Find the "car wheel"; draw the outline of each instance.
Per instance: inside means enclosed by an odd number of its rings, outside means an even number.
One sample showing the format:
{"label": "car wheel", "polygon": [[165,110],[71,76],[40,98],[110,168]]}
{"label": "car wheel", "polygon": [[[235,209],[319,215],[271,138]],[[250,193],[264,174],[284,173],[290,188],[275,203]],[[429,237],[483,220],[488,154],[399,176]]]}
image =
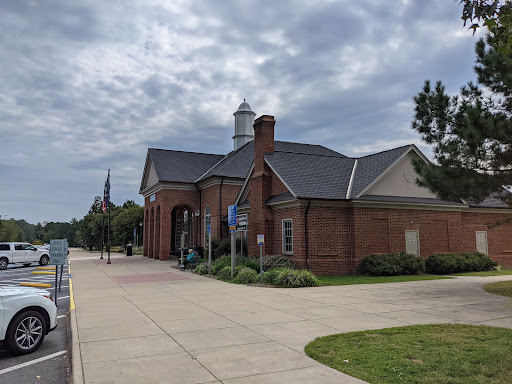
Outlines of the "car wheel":
{"label": "car wheel", "polygon": [[48,255],[42,255],[39,261],[39,263],[41,266],[48,265],[49,261],[49,259]]}
{"label": "car wheel", "polygon": [[42,343],[46,333],[46,324],[42,315],[38,312],[31,310],[20,313],[13,319],[7,331],[6,338],[7,346],[11,353],[18,355],[30,353],[36,350]]}
{"label": "car wheel", "polygon": [[4,257],[0,259],[0,270],[5,270],[7,268],[8,264],[8,259]]}

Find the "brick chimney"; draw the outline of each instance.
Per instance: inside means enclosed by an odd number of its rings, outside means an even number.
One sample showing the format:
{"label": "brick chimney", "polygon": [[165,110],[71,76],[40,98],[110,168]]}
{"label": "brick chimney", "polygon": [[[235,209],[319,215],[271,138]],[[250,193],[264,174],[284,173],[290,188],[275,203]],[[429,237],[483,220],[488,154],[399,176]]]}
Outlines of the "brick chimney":
{"label": "brick chimney", "polygon": [[275,121],[274,116],[266,115],[262,115],[254,122],[254,135],[255,133],[254,142],[255,166],[254,173],[256,174],[265,170],[264,155],[266,153],[274,153],[274,131]]}
{"label": "brick chimney", "polygon": [[272,216],[270,211],[266,206],[265,201],[271,196],[271,170],[264,160],[264,154],[274,154],[274,131],[275,121],[273,116],[263,115],[254,122],[254,159],[255,165],[253,174],[250,180],[250,201],[251,205],[249,219],[249,238],[248,247],[249,255],[256,255],[260,252],[257,243],[257,234],[265,234],[265,245],[263,249],[264,254],[272,250]]}

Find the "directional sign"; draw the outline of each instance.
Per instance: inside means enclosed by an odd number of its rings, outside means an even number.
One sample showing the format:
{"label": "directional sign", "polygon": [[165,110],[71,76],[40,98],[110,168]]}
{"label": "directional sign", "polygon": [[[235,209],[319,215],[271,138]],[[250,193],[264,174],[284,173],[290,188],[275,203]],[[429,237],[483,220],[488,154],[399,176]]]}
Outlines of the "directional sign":
{"label": "directional sign", "polygon": [[236,205],[232,205],[228,207],[228,226],[236,226],[237,208],[237,206]]}
{"label": "directional sign", "polygon": [[259,246],[263,246],[265,245],[264,236],[263,234],[258,234],[257,237],[257,245]]}
{"label": "directional sign", "polygon": [[49,265],[64,265],[66,260],[67,254],[67,240],[63,239],[50,239],[50,260]]}
{"label": "directional sign", "polygon": [[239,231],[247,231],[248,217],[248,215],[246,214],[241,214],[237,216],[236,230]]}

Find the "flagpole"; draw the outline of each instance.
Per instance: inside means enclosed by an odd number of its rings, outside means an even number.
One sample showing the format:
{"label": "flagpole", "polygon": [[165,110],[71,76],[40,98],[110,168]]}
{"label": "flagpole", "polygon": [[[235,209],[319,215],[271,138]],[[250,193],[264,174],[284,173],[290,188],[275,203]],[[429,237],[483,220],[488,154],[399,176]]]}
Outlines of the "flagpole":
{"label": "flagpole", "polygon": [[[107,264],[111,264],[110,255],[110,187],[108,193],[109,194],[109,198],[107,210],[108,210],[108,231],[107,238],[108,256],[108,260]],[[108,171],[108,181],[110,177],[110,168]],[[107,182],[110,183],[110,181]]]}
{"label": "flagpole", "polygon": [[100,259],[104,259],[103,257],[104,239],[104,217],[103,206],[102,208],[102,238],[101,251],[101,255]]}

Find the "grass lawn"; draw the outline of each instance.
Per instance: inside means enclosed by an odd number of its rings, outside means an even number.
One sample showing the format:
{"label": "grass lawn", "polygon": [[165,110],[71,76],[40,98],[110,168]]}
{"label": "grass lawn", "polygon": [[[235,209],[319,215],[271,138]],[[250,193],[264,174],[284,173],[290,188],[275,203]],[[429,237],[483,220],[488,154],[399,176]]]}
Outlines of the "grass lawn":
{"label": "grass lawn", "polygon": [[491,276],[512,275],[512,270],[508,269],[503,269],[501,270],[484,271],[480,272],[469,272],[465,273],[453,274],[456,276],[479,276],[484,277]]}
{"label": "grass lawn", "polygon": [[503,282],[499,282],[488,284],[484,286],[484,290],[488,291],[487,292],[499,295],[505,296],[512,297],[512,281],[505,281]]}
{"label": "grass lawn", "polygon": [[348,285],[361,284],[384,283],[402,282],[427,280],[444,279],[448,279],[452,277],[433,275],[418,275],[396,276],[373,276],[351,275],[342,275],[338,276],[317,276],[322,285]]}
{"label": "grass lawn", "polygon": [[436,324],[411,326],[340,334],[318,338],[306,346],[305,350],[308,355],[319,362],[345,373],[371,383],[465,383],[510,383],[512,368],[512,330],[492,327],[451,324]]}

